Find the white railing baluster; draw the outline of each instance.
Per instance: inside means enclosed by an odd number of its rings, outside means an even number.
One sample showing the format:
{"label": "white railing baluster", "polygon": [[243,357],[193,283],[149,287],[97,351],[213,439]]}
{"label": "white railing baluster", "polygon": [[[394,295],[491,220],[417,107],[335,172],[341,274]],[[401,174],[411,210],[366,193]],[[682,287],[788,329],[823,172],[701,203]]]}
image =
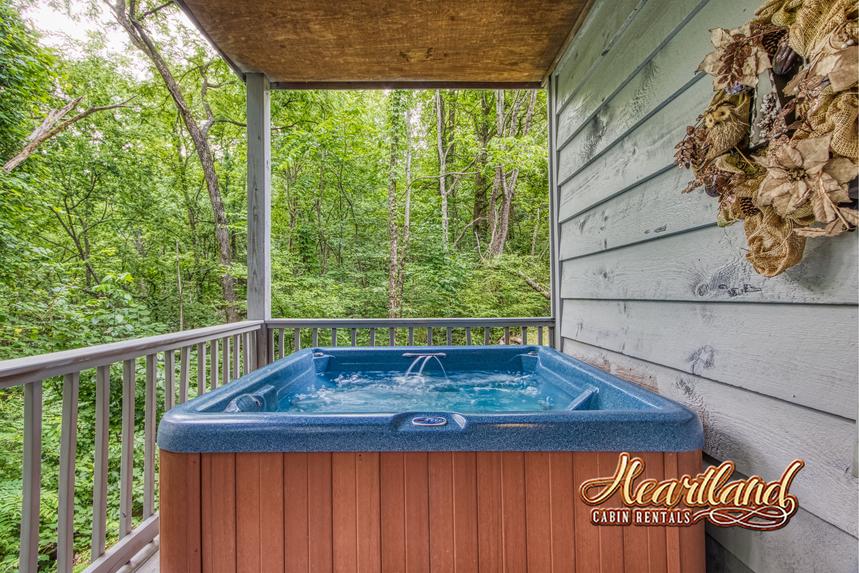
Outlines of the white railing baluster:
{"label": "white railing baluster", "polygon": [[219,375],[219,347],[218,340],[216,338],[210,342],[211,357],[210,358],[210,384],[212,391],[218,387]]}
{"label": "white railing baluster", "polygon": [[39,547],[41,462],[42,398],[42,381],[30,382],[24,386],[24,409],[23,498],[19,556],[19,572],[24,573],[36,573],[38,569],[38,551]]}
{"label": "white railing baluster", "polygon": [[281,328],[282,329],[278,329],[278,358],[281,358],[285,356],[285,330]]}
{"label": "white railing baluster", "polygon": [[370,328],[369,331],[369,346],[374,347],[375,345],[376,329],[374,328]]}
{"label": "white railing baluster", "polygon": [[179,392],[179,404],[184,403],[188,398],[190,371],[190,354],[191,348],[187,346],[181,348],[180,353],[180,369]]}
{"label": "white railing baluster", "polygon": [[548,329],[549,335],[549,339],[548,343],[550,347],[554,348],[555,344],[554,327],[550,326]]}
{"label": "white railing baluster", "polygon": [[293,337],[293,346],[295,352],[301,349],[301,330],[295,327]]}
{"label": "white railing baluster", "polygon": [[241,352],[240,335],[234,335],[233,338],[232,373],[232,378],[235,379],[239,378],[240,374],[240,364]]}
{"label": "white railing baluster", "polygon": [[93,505],[91,551],[91,557],[94,561],[105,552],[106,536],[108,467],[109,433],[110,377],[110,365],[96,368],[96,402],[95,447],[93,491]]}
{"label": "white railing baluster", "polygon": [[430,325],[430,327],[427,327],[427,344],[431,346],[433,345],[433,329]]}
{"label": "white railing baluster", "polygon": [[467,345],[471,345],[472,343],[471,328],[472,327],[468,326],[465,329],[466,346]]}
{"label": "white railing baluster", "polygon": [[164,351],[164,365],[165,387],[165,405],[164,410],[165,412],[169,410],[174,406],[175,394],[175,352],[174,350]]}
{"label": "white railing baluster", "polygon": [[521,344],[526,345],[528,344],[528,336],[527,334],[528,330],[527,326],[522,325],[521,330]]}
{"label": "white railing baluster", "polygon": [[483,345],[490,345],[491,327],[485,326],[484,326],[483,329]]}
{"label": "white railing baluster", "polygon": [[510,343],[510,328],[505,326],[504,328],[504,332],[503,339],[505,345],[509,345]]}
{"label": "white railing baluster", "polygon": [[311,344],[313,348],[318,346],[318,329],[316,328],[312,328],[311,332],[312,342]]}
{"label": "white railing baluster", "polygon": [[222,339],[222,365],[221,380],[223,385],[226,385],[230,380],[230,337],[226,337]]}
{"label": "white railing baluster", "polygon": [[356,328],[352,328],[351,330],[350,328],[350,342],[352,347],[355,347],[357,342],[357,330]]}
{"label": "white railing baluster", "polygon": [[337,344],[337,329],[336,327],[331,329],[331,346],[336,348]]}
{"label": "white railing baluster", "polygon": [[197,384],[198,396],[203,395],[206,391],[206,347],[205,343],[199,343],[197,346]]}
{"label": "white railing baluster", "polygon": [[242,366],[243,368],[242,373],[247,375],[250,371],[250,359],[251,355],[250,346],[251,334],[247,333],[243,335],[242,346]]}
{"label": "white railing baluster", "polygon": [[452,331],[453,331],[452,327],[447,327],[446,332],[446,341],[447,345],[451,345],[452,343]]}
{"label": "white railing baluster", "polygon": [[148,354],[145,359],[146,367],[144,395],[144,481],[143,504],[143,519],[149,518],[154,512],[155,462],[155,440],[156,422],[155,418],[157,373],[157,354]]}
{"label": "white railing baluster", "polygon": [[396,346],[396,329],[394,328],[388,328],[389,340],[389,346],[393,347]]}
{"label": "white railing baluster", "polygon": [[122,408],[120,487],[120,509],[119,532],[120,539],[124,537],[132,530],[132,495],[135,404],[136,363],[135,358],[123,362],[123,385]]}
{"label": "white railing baluster", "polygon": [[541,346],[543,345],[543,327],[538,326],[537,329],[537,344]]}
{"label": "white railing baluster", "polygon": [[414,328],[412,327],[408,327],[408,345],[413,347],[414,343]]}
{"label": "white railing baluster", "polygon": [[74,566],[74,512],[75,490],[75,462],[77,446],[77,435],[78,401],[80,373],[75,372],[64,375],[62,394],[63,392],[61,431],[58,504],[57,553],[57,569],[59,573],[71,573]]}

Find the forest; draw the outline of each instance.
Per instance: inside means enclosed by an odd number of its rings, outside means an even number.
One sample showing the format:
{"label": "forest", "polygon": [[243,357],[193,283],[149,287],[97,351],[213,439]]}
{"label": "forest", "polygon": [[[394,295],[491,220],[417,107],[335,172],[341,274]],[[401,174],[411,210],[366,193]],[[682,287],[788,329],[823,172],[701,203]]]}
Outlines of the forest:
{"label": "forest", "polygon": [[[239,320],[245,315],[246,223],[245,97],[242,83],[171,2],[0,0],[0,360]],[[445,317],[545,316],[549,315],[549,236],[546,98],[542,90],[377,90],[373,91],[273,91],[272,96],[272,292],[274,317]],[[22,393],[18,388],[0,391],[0,571],[16,571],[21,503]],[[49,569],[54,559],[61,380],[47,380],[44,386],[41,565]],[[78,484],[92,479],[93,387],[82,379],[79,417]],[[83,562],[88,556],[90,491],[77,488],[75,525]],[[43,13],[59,14],[88,34],[49,34],[38,25]],[[116,493],[111,489],[109,538],[116,540]],[[111,416],[111,464],[118,444],[118,416]],[[121,388],[114,384],[110,411],[119,410]]]}

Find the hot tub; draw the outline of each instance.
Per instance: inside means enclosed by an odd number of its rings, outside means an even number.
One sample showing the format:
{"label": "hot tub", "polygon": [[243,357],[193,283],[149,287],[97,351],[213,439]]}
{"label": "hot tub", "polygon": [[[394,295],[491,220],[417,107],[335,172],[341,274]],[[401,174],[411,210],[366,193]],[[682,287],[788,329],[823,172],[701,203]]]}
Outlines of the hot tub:
{"label": "hot tub", "polygon": [[[633,452],[646,460],[646,477],[661,479],[700,472],[703,430],[694,412],[549,348],[527,346],[470,347],[315,348],[300,351],[165,413],[159,428],[161,496],[161,571],[381,571],[385,572],[494,571],[704,571],[703,527],[596,526],[592,510],[580,499],[579,486],[586,479],[613,475],[619,452]],[[620,502],[609,500],[604,506],[620,507]]]}

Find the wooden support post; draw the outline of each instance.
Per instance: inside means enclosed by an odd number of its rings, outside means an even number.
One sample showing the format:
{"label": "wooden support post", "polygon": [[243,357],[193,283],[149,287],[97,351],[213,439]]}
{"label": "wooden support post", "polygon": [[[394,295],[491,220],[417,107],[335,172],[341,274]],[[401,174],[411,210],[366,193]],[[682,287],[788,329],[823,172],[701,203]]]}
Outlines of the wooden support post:
{"label": "wooden support post", "polygon": [[[246,75],[247,101],[247,175],[248,195],[247,220],[248,224],[247,241],[247,319],[271,320],[271,267],[270,244],[271,218],[271,161],[270,138],[270,102],[269,83],[264,74],[252,73]],[[260,367],[268,363],[271,354],[268,342],[267,329],[264,325],[257,333],[255,366]]]}

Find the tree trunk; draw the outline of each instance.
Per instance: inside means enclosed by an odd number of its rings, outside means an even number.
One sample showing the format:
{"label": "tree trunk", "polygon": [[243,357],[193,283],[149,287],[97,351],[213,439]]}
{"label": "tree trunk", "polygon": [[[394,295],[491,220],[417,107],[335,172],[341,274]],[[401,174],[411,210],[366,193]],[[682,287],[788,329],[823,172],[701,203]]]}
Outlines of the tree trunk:
{"label": "tree trunk", "polygon": [[134,45],[143,52],[156,68],[173,100],[180,116],[193,141],[202,169],[214,217],[215,237],[218,248],[218,261],[221,268],[220,282],[226,307],[225,312],[227,321],[232,322],[238,320],[238,313],[236,305],[235,280],[228,270],[232,263],[232,254],[227,220],[217,175],[210,146],[199,124],[193,115],[177,82],[155,44],[135,15],[135,1],[126,6],[125,0],[117,0],[112,8],[117,20],[126,31]]}
{"label": "tree trunk", "polygon": [[405,168],[406,172],[405,189],[404,212],[401,238],[399,242],[398,255],[397,284],[396,286],[398,303],[401,308],[404,295],[405,261],[410,239],[411,190],[412,178],[412,156],[411,121],[406,121],[406,163]]}
{"label": "tree trunk", "polygon": [[445,131],[444,116],[444,104],[440,90],[435,90],[434,101],[436,113],[437,141],[437,153],[439,168],[438,180],[439,184],[439,191],[441,199],[441,211],[442,237],[444,250],[448,251],[449,239],[448,189],[447,186],[447,155]]}
{"label": "tree trunk", "polygon": [[400,233],[398,220],[399,216],[397,200],[398,160],[399,150],[399,129],[401,122],[400,114],[403,95],[400,90],[393,90],[389,96],[388,122],[389,134],[388,191],[387,199],[388,213],[389,247],[388,307],[388,317],[393,318],[399,317],[401,312],[401,300],[399,296],[398,284],[400,271],[400,258],[399,239]]}
{"label": "tree trunk", "polygon": [[480,114],[476,122],[475,129],[479,149],[476,160],[475,188],[472,213],[473,229],[478,236],[483,236],[487,228],[487,192],[488,184],[485,174],[487,163],[487,149],[490,137],[489,120],[491,116],[491,110],[486,92],[481,95],[481,107]]}

